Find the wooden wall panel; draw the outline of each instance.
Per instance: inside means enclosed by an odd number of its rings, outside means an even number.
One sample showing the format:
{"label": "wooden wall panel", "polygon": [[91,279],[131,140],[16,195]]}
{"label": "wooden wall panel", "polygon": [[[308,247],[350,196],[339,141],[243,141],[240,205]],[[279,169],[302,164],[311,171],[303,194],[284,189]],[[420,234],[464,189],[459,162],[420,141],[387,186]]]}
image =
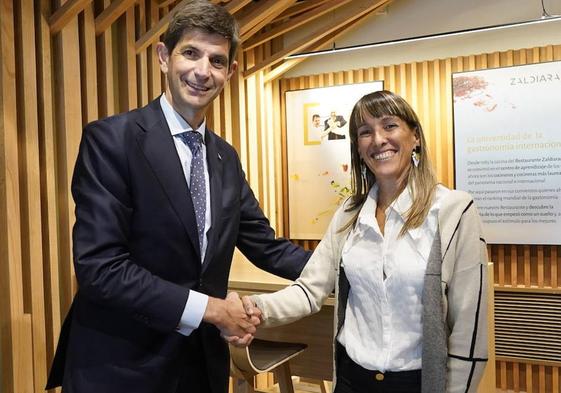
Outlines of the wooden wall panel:
{"label": "wooden wall panel", "polygon": [[120,19],[117,25],[119,48],[118,65],[119,63],[119,95],[120,111],[127,111],[138,107],[137,63],[137,56],[135,50],[135,9],[131,6]]}
{"label": "wooden wall panel", "polygon": [[25,306],[22,265],[22,218],[19,213],[21,196],[19,177],[20,165],[17,116],[17,104],[14,94],[16,90],[16,33],[14,23],[15,12],[12,2],[1,2],[0,7],[0,65],[0,214],[0,263],[0,335],[2,353],[11,354],[10,359],[2,359],[1,372],[3,377],[1,387],[2,391],[11,392],[30,392],[33,385],[32,376],[22,373],[23,368],[32,366],[32,352],[28,349],[31,344],[31,320],[28,307]]}
{"label": "wooden wall panel", "polygon": [[[150,100],[149,97],[149,88],[148,79],[149,75],[148,66],[148,56],[149,52],[145,50],[140,52],[136,58],[137,66],[137,83],[138,99],[137,106],[140,107],[147,105]],[[150,12],[150,8],[147,8],[146,1],[140,0],[136,6],[135,25],[136,30],[135,33],[135,37],[142,36],[147,31],[148,17],[147,13]]]}
{"label": "wooden wall panel", "polygon": [[18,142],[20,150],[20,183],[21,231],[28,236],[21,236],[24,310],[31,318],[31,328],[33,349],[33,383],[37,385],[46,379],[47,366],[46,361],[45,311],[43,299],[43,268],[41,210],[40,200],[36,196],[40,194],[40,176],[37,91],[36,79],[35,30],[33,22],[33,0],[22,0],[16,7],[16,53],[27,53],[26,60],[17,62],[16,77],[17,82],[16,86],[18,125]]}
{"label": "wooden wall panel", "polygon": [[[160,95],[165,85],[159,66],[154,42],[136,52],[135,43],[148,31],[158,25],[178,2],[114,0],[4,0],[0,4],[0,209],[0,329],[2,354],[0,392],[42,392],[61,326],[76,287],[71,258],[71,230],[74,218],[74,207],[70,193],[70,181],[83,126],[89,121],[135,108]],[[441,182],[453,186],[451,95],[450,74],[455,71],[540,62],[561,59],[561,46],[553,46],[324,74],[287,79],[266,80],[267,68],[243,79],[243,72],[282,48],[282,38],[255,48],[238,55],[239,66],[224,91],[208,113],[207,122],[237,149],[250,183],[265,212],[280,236],[287,233],[286,163],[284,91],[291,89],[317,87],[382,79],[387,86],[405,96],[418,111],[426,128],[431,151]],[[488,247],[495,265],[495,283],[502,287],[559,289],[561,284],[560,251],[558,246],[497,245]],[[559,365],[532,364],[503,359],[497,362],[497,386],[512,390],[559,391]],[[53,30],[48,21],[55,10],[69,4],[80,5],[76,12],[69,14]],[[112,5],[119,8],[114,16],[101,13]],[[301,241],[306,248],[314,249],[318,240]]]}
{"label": "wooden wall panel", "polygon": [[60,259],[59,245],[57,189],[56,180],[56,141],[54,127],[54,104],[53,100],[51,39],[48,18],[50,12],[50,0],[41,0],[35,10],[37,56],[39,60],[37,64],[37,83],[38,117],[40,176],[40,191],[42,234],[41,250],[43,255],[45,311],[46,359],[52,358],[61,324],[59,263]]}
{"label": "wooden wall panel", "polygon": [[[156,98],[162,90],[161,79],[161,74],[159,66],[158,56],[156,50],[156,45],[152,44],[147,48],[148,88],[148,95],[150,100]],[[160,13],[158,5],[150,1],[149,4],[149,14],[147,10],[148,25],[147,28],[149,29],[156,25],[160,18]]]}
{"label": "wooden wall panel", "polygon": [[[108,28],[96,38],[96,51],[98,60],[97,62],[98,84],[97,92],[98,96],[99,117],[104,117],[112,115],[116,113],[116,105],[114,81],[113,36],[112,28]],[[99,5],[98,12],[109,6],[111,0],[103,0]]]}
{"label": "wooden wall panel", "polygon": [[[280,80],[281,116],[285,114],[284,93],[288,90],[303,89],[311,86],[316,87],[330,86],[361,81],[383,80],[386,88],[403,96],[415,109],[423,125],[431,157],[439,180],[448,187],[454,186],[453,148],[453,131],[451,73],[561,60],[561,45],[543,47],[467,56],[372,68],[355,72],[339,72],[284,79]],[[546,291],[561,294],[561,259],[559,246],[533,245],[498,245],[488,245],[489,257],[494,263],[494,278],[496,290],[510,290]],[[497,357],[497,388],[510,391],[559,392],[560,365],[549,362],[526,362]],[[286,150],[283,154],[284,165],[283,184],[285,192],[282,201],[284,234],[288,225],[288,199],[287,195]],[[305,247],[314,249],[317,240],[294,240]],[[282,126],[283,137],[287,132],[284,120]]]}
{"label": "wooden wall panel", "polygon": [[80,15],[79,31],[80,35],[80,68],[81,90],[84,93],[81,100],[82,104],[82,111],[84,119],[84,123],[90,122],[99,118],[98,104],[97,73],[97,60],[95,30],[95,19],[94,15],[93,4],[89,4]]}
{"label": "wooden wall panel", "polygon": [[[160,70],[154,42],[136,53],[135,42],[164,18],[178,2],[168,2],[163,6],[159,0],[101,0],[81,1],[78,8],[55,25],[48,25],[52,14],[60,8],[79,5],[75,0],[8,0],[0,2],[0,50],[2,61],[0,67],[0,272],[1,392],[43,392],[61,326],[77,286],[71,259],[71,232],[74,219],[74,206],[70,192],[70,182],[83,127],[88,122],[141,106],[160,95],[166,84]],[[276,230],[283,220],[279,201],[282,189],[280,158],[281,154],[280,115],[273,107],[280,105],[278,81],[264,82],[264,69],[246,80],[241,76],[247,64],[263,60],[272,53],[270,46],[255,47],[249,55],[239,54],[239,66],[228,85],[207,114],[208,124],[237,149],[251,185]],[[118,15],[103,14],[104,10],[119,4]]]}
{"label": "wooden wall panel", "polygon": [[61,279],[60,283],[61,291],[60,303],[61,310],[65,314],[69,308],[76,287],[74,273],[70,263],[72,252],[70,239],[72,230],[74,206],[70,192],[72,169],[77,153],[83,122],[82,115],[80,58],[79,31],[78,20],[72,20],[53,38],[54,50],[54,81],[53,92],[55,99],[54,111],[55,115],[57,174],[57,198],[59,206],[60,253],[59,270]]}

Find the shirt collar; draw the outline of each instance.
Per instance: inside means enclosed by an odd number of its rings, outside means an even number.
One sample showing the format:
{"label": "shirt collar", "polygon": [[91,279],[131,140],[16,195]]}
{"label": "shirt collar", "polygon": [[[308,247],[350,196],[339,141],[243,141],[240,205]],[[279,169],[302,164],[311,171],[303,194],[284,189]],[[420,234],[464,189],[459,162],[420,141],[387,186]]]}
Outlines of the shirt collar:
{"label": "shirt collar", "polygon": [[[390,207],[399,214],[404,224],[406,220],[406,215],[407,211],[411,208],[413,203],[411,189],[408,185],[405,188],[399,196]],[[419,242],[425,234],[424,232],[423,225],[416,228],[409,228],[407,231],[415,242]]]}
{"label": "shirt collar", "polygon": [[398,197],[389,207],[393,209],[396,212],[405,220],[405,215],[407,211],[411,208],[412,204],[412,197],[410,187],[406,186],[405,188]]}
{"label": "shirt collar", "polygon": [[[398,214],[405,220],[405,213],[408,211],[412,204],[412,198],[411,193],[409,187],[406,187],[401,193],[396,200],[393,201],[388,208],[394,210]],[[377,205],[377,196],[379,187],[376,183],[371,188],[359,215],[359,219],[363,219],[367,217],[371,217],[372,213],[376,213],[375,212]]]}
{"label": "shirt collar", "polygon": [[171,105],[167,99],[164,92],[160,98],[160,103],[163,113],[172,135],[173,136],[189,131],[194,131],[199,132],[202,136],[203,143],[205,143],[206,117],[203,121],[199,127],[195,131],[187,122]]}
{"label": "shirt collar", "polygon": [[371,188],[363,205],[360,211],[357,219],[357,223],[363,225],[368,225],[373,226],[373,220],[375,219],[375,215],[377,204],[377,199],[378,187],[375,183]]}
{"label": "shirt collar", "polygon": [[[372,188],[371,188],[358,216],[357,223],[361,225],[374,226],[375,215],[377,204],[378,185],[374,184]],[[388,210],[393,210],[401,219],[405,224],[406,216],[406,212],[412,207],[412,197],[410,187],[405,187],[397,199],[392,202],[386,211],[387,215],[389,214]],[[422,236],[422,230],[420,226],[419,228],[412,228],[407,231],[415,241]]]}

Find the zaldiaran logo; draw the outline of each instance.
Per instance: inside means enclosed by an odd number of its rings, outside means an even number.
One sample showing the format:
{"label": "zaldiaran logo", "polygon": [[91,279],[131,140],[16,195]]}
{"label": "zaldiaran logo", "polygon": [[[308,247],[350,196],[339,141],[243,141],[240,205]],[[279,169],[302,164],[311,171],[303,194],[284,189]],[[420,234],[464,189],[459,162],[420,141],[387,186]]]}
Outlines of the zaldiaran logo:
{"label": "zaldiaran logo", "polygon": [[549,73],[545,74],[526,75],[519,77],[510,77],[510,85],[520,85],[540,83],[553,82],[557,82],[561,81],[561,76],[557,73]]}

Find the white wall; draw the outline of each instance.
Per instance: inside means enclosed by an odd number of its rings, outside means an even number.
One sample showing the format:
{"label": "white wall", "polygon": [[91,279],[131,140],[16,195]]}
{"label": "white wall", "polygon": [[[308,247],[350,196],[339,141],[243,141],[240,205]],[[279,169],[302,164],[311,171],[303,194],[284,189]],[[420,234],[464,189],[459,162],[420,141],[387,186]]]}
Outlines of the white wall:
{"label": "white wall", "polygon": [[[541,0],[394,0],[384,14],[371,16],[354,29],[335,41],[336,47],[341,47],[438,33],[536,19],[542,16]],[[445,37],[422,42],[398,44],[393,46],[358,50],[310,57],[284,75],[288,77],[362,68],[476,54],[556,44],[561,44],[561,20],[552,22],[494,31],[472,33],[456,37]],[[544,4],[550,15],[561,15],[561,0],[544,0]],[[289,34],[284,42],[288,44],[299,37]],[[313,28],[313,23],[305,29],[310,32]],[[299,31],[300,38],[306,31]]]}

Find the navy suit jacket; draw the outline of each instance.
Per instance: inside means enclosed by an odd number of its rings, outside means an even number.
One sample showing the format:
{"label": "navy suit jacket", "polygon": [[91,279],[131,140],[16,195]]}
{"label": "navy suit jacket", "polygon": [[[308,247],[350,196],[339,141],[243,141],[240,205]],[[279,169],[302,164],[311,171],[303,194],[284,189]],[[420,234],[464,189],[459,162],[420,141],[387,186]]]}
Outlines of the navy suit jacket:
{"label": "navy suit jacket", "polygon": [[47,388],[62,385],[65,392],[98,392],[172,393],[191,361],[206,361],[209,382],[213,392],[226,392],[229,360],[227,346],[214,326],[204,323],[186,338],[175,331],[191,289],[216,297],[224,298],[227,292],[228,278],[233,253],[236,246],[258,267],[286,278],[296,279],[310,254],[284,239],[277,239],[247,183],[236,150],[207,128],[205,138],[209,171],[212,222],[205,261],[201,264],[193,205],[172,137],[157,99],[144,108],[91,123],[85,127],[73,176],[72,192],[76,205],[76,221],[73,231],[73,249],[74,265],[79,288],[62,329]]}

